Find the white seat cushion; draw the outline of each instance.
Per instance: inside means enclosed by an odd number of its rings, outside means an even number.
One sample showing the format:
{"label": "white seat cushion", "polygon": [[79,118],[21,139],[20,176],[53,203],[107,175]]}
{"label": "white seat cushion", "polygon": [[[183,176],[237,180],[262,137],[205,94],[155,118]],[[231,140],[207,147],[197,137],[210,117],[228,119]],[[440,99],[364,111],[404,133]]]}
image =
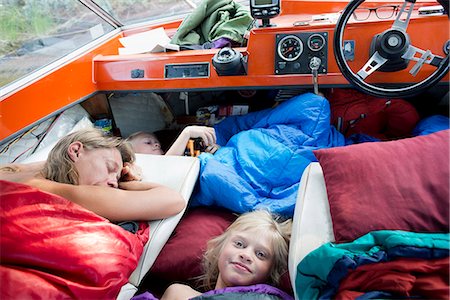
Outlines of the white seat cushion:
{"label": "white seat cushion", "polygon": [[301,179],[293,219],[292,237],[291,237],[289,253],[289,271],[291,282],[295,290],[295,281],[298,263],[309,253],[327,242],[334,241],[334,237],[330,211],[325,183],[321,166],[316,162],[312,162],[305,170]]}
{"label": "white seat cushion", "polygon": [[[198,177],[200,167],[199,160],[193,157],[175,156],[165,156],[142,154],[136,154],[137,165],[141,167],[143,171],[143,180],[162,184],[180,192],[187,204],[191,195]],[[149,222],[150,226],[150,237],[145,247],[137,267],[128,280],[130,284],[124,286],[119,294],[118,299],[129,299],[133,296],[142,280],[153,264],[161,250],[169,238],[182,216],[185,210],[174,216],[160,220],[156,220]]]}

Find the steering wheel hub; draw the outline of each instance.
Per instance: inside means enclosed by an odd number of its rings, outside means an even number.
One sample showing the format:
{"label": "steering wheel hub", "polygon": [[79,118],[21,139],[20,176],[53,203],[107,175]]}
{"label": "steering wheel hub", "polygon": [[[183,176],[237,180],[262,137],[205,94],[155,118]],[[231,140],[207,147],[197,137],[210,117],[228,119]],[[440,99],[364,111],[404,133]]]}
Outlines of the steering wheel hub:
{"label": "steering wheel hub", "polygon": [[389,59],[397,59],[401,57],[405,53],[408,48],[410,44],[410,40],[408,35],[400,30],[394,29],[390,29],[386,31],[375,37],[376,41],[375,42],[375,48],[379,53],[383,57]]}

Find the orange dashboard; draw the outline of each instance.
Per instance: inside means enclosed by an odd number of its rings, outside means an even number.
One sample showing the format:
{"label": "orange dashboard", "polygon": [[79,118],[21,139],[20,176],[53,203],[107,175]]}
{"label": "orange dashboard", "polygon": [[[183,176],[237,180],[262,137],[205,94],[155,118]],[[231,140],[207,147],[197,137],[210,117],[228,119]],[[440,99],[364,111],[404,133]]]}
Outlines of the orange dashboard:
{"label": "orange dashboard", "polygon": [[[322,6],[314,2],[302,2],[302,6],[296,1],[284,1],[281,15],[271,20],[272,27],[254,28],[250,31],[246,47],[234,49],[242,54],[246,62],[246,74],[231,76],[219,76],[211,63],[218,49],[143,54],[122,56],[118,55],[99,55],[94,58],[93,78],[99,90],[107,91],[114,90],[154,90],[236,88],[246,88],[296,86],[311,86],[312,78],[309,70],[278,75],[277,62],[277,51],[279,39],[287,35],[320,35],[325,37],[323,55],[328,63],[319,76],[319,84],[327,86],[347,85],[348,81],[342,75],[334,58],[333,47],[334,30],[339,13],[326,13],[325,4],[333,4],[332,11],[341,11],[347,2],[323,2]],[[413,45],[422,49],[430,49],[433,53],[444,57],[443,47],[446,38],[430,38],[430,35],[444,37],[449,36],[449,24],[447,16],[429,17],[414,15],[407,29]],[[373,17],[365,22],[348,24],[345,39],[354,41],[355,47],[354,60],[348,64],[360,69],[369,58],[369,49],[373,36],[392,26],[393,20],[379,20]],[[432,70],[432,66],[423,66],[425,72],[419,73],[417,77],[412,77],[407,70],[400,72],[375,74],[370,78],[370,82],[387,83],[405,83],[420,80],[427,74],[427,69]],[[191,76],[190,69],[185,69],[187,74],[173,77],[167,76],[167,67],[173,65],[181,67],[186,65],[200,68],[199,64],[208,64],[208,72],[203,76]],[[134,70],[142,70],[142,76],[134,79],[132,75]],[[306,38],[302,43],[306,44]]]}

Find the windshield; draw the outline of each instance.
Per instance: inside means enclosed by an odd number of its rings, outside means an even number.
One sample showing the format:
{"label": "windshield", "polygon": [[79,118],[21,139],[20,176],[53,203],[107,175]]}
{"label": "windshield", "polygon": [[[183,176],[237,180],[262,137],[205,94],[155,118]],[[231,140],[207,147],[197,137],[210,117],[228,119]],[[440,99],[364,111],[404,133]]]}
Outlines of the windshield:
{"label": "windshield", "polygon": [[95,39],[115,29],[112,25],[103,20],[80,2],[71,0],[27,0],[23,1],[7,0],[0,0],[0,87],[5,85],[60,58],[85,45]]}
{"label": "windshield", "polygon": [[94,2],[101,7],[112,16],[121,23],[125,25],[129,25],[138,23],[149,20],[161,19],[162,18],[185,14],[193,10],[199,1],[173,0],[151,0],[153,1],[145,0],[95,0]]}
{"label": "windshield", "polygon": [[[203,0],[124,0],[92,0],[124,25],[129,25],[151,20],[183,15],[187,14],[197,7]],[[249,0],[235,0],[235,2],[248,5]]]}

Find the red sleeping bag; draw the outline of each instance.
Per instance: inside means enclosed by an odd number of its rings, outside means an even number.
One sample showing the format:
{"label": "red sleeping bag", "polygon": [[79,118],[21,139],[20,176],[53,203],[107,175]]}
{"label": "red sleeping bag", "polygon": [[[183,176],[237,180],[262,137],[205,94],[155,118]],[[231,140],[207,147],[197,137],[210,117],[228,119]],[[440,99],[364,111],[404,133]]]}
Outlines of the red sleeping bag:
{"label": "red sleeping bag", "polygon": [[143,221],[137,233],[133,234],[88,210],[61,197],[21,184],[0,180],[0,225],[1,234],[0,299],[57,299],[66,298],[89,299],[115,299],[123,285],[127,283],[129,277],[137,264],[149,235],[149,226]]}

